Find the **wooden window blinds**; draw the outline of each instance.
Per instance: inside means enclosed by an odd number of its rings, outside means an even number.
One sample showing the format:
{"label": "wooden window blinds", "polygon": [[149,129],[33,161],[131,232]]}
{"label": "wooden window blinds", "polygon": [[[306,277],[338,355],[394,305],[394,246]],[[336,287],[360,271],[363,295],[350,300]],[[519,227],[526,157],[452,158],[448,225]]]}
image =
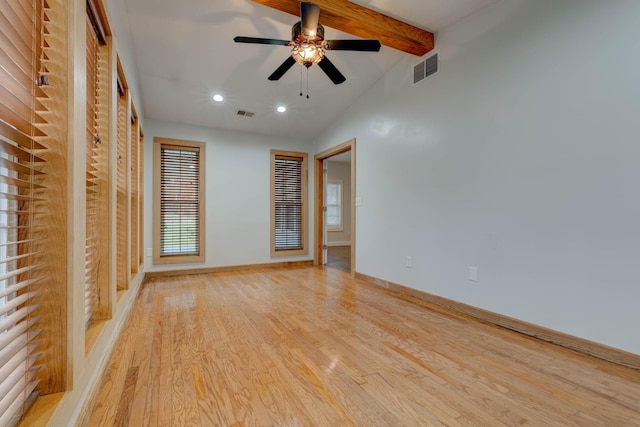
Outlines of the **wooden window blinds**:
{"label": "wooden window blinds", "polygon": [[139,186],[140,182],[139,171],[139,149],[138,145],[139,141],[139,127],[138,118],[132,113],[131,120],[130,150],[131,156],[131,162],[130,201],[131,235],[130,242],[131,276],[137,274],[139,266],[139,246],[138,242],[139,230],[139,204],[140,190]]}
{"label": "wooden window blinds", "polygon": [[117,290],[124,290],[128,289],[129,273],[127,266],[128,254],[128,244],[127,240],[128,230],[128,200],[129,178],[127,173],[128,153],[128,139],[130,131],[129,127],[130,121],[128,94],[128,89],[123,77],[118,74],[117,83],[118,90],[117,105],[117,130],[116,153],[116,239],[117,243],[116,254],[117,266],[116,270],[117,282]]}
{"label": "wooden window blinds", "polygon": [[190,143],[178,144],[174,143],[161,143],[156,146],[159,151],[159,196],[160,201],[159,212],[159,258],[182,257],[176,262],[203,261],[204,257],[203,239],[204,229],[203,219],[204,215],[204,188],[203,154],[204,144],[198,143]]}
{"label": "wooden window blinds", "polygon": [[38,297],[48,279],[48,260],[42,254],[49,243],[43,217],[47,209],[47,169],[44,155],[49,149],[42,143],[48,129],[46,109],[44,105],[47,95],[36,83],[43,85],[48,83],[47,71],[42,60],[45,56],[44,27],[48,19],[43,5],[32,0],[0,1],[0,127],[0,426],[14,425],[34,401],[39,392],[37,374],[41,367],[40,325],[38,313]]}
{"label": "wooden window blinds", "polygon": [[277,255],[290,255],[306,253],[306,222],[307,172],[307,153],[272,152],[272,241],[272,251]]}
{"label": "wooden window blinds", "polygon": [[99,307],[101,296],[99,282],[100,254],[99,247],[100,243],[99,222],[100,209],[107,209],[101,205],[101,196],[100,191],[105,191],[105,188],[100,186],[100,175],[105,166],[100,157],[101,141],[98,123],[101,107],[99,102],[100,54],[100,45],[104,38],[95,25],[96,20],[91,9],[87,4],[86,41],[86,82],[87,86],[86,109],[86,214],[85,261],[85,324],[88,328],[94,320]]}

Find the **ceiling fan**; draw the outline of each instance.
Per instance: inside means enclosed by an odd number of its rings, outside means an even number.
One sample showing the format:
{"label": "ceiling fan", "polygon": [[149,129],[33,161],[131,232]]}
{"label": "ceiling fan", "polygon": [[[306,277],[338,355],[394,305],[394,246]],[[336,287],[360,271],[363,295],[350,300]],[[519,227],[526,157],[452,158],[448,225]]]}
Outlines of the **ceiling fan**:
{"label": "ceiling fan", "polygon": [[320,7],[310,2],[300,2],[300,9],[301,20],[292,27],[292,37],[290,41],[284,40],[237,36],[233,40],[238,43],[247,43],[292,46],[291,54],[267,79],[274,81],[278,80],[297,62],[308,68],[316,63],[335,84],[343,83],[346,79],[343,75],[325,55],[325,50],[364,51],[378,52],[382,44],[377,40],[324,40],[324,27],[319,23]]}

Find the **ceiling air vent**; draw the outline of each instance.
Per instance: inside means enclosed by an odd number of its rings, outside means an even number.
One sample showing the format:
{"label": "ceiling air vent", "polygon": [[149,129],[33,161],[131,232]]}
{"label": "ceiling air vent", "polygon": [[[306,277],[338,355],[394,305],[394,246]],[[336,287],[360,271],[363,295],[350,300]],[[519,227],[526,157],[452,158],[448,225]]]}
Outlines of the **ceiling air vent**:
{"label": "ceiling air vent", "polygon": [[255,114],[255,113],[247,111],[242,110],[238,110],[236,115],[248,117],[250,118],[254,116]]}
{"label": "ceiling air vent", "polygon": [[424,60],[417,64],[413,68],[413,84],[416,84],[425,79],[437,73],[439,69],[438,58],[438,52],[435,52]]}

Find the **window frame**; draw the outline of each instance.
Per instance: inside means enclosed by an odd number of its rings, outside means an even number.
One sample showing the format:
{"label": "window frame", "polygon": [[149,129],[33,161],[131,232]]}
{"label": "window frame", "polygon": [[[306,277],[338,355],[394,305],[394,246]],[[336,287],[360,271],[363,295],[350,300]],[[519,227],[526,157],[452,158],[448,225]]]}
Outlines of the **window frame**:
{"label": "window frame", "polygon": [[[343,180],[333,180],[329,179],[327,182],[327,201],[326,205],[327,209],[327,231],[336,231],[340,232],[344,230],[344,213],[343,209],[344,203],[344,185]],[[329,204],[328,199],[328,185],[337,185],[339,190],[338,204]],[[337,206],[338,210],[338,217],[339,221],[337,225],[329,225],[328,220],[328,210],[330,206]]]}
{"label": "window frame", "polygon": [[[308,153],[280,150],[271,150],[270,155],[270,224],[271,234],[270,247],[271,257],[279,257],[308,255],[309,251],[308,238],[308,171]],[[301,221],[301,242],[302,248],[298,249],[276,249],[276,187],[276,159],[287,159],[296,160],[301,162],[301,181],[302,198]]]}
{"label": "window frame", "polygon": [[[153,227],[154,231],[153,242],[153,264],[158,265],[192,263],[197,263],[205,261],[205,187],[205,143],[201,142],[174,139],[158,137],[154,137],[154,223]],[[198,239],[199,243],[199,255],[161,255],[160,247],[161,243],[161,157],[161,149],[166,146],[171,147],[199,149],[199,178],[198,195],[199,207],[198,211],[199,231]]]}

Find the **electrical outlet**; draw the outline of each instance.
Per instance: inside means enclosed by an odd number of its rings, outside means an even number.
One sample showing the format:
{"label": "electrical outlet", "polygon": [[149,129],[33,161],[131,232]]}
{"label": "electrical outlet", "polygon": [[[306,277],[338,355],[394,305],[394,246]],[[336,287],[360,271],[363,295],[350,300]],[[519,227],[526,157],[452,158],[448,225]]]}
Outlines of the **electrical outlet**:
{"label": "electrical outlet", "polygon": [[478,268],[473,266],[469,266],[468,279],[470,281],[474,282],[478,282]]}
{"label": "electrical outlet", "polygon": [[152,255],[152,248],[147,248],[147,249],[146,253],[147,257],[151,257]]}
{"label": "electrical outlet", "polygon": [[407,256],[406,259],[406,266],[407,268],[411,268],[413,267],[413,263],[412,256]]}

